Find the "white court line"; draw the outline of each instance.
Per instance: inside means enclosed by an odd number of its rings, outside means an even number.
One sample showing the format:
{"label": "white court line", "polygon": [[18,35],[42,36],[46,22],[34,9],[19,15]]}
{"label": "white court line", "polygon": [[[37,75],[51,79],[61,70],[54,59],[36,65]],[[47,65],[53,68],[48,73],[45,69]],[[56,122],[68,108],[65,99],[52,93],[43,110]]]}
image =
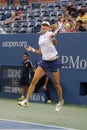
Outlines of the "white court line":
{"label": "white court line", "polygon": [[[0,120],[5,121],[7,121],[19,123],[30,124],[34,125],[43,126],[52,127],[50,128],[54,127],[52,128],[57,128],[69,130],[78,130],[80,129],[76,129],[64,127],[49,125],[41,124],[37,123],[27,122],[14,120],[4,119],[0,118]],[[48,128],[47,130],[49,130]],[[4,128],[4,130],[5,130],[5,129]],[[6,128],[6,130],[7,130],[7,129]],[[41,130],[42,130],[42,129],[41,128]]]}

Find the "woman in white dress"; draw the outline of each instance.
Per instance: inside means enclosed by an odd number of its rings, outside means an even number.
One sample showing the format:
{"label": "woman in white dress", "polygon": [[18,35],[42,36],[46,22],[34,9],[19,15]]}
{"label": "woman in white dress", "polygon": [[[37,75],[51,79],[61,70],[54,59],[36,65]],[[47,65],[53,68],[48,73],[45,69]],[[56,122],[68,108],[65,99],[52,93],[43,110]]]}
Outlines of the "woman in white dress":
{"label": "woman in white dress", "polygon": [[39,63],[38,61],[38,66],[36,70],[33,78],[28,90],[27,95],[25,99],[26,100],[24,100],[20,102],[18,102],[18,105],[24,106],[28,106],[28,101],[29,101],[32,94],[34,90],[36,85],[40,78],[48,72],[51,72],[53,79],[54,84],[57,91],[57,93],[59,97],[59,101],[55,109],[57,111],[59,111],[61,108],[64,102],[62,94],[62,88],[60,84],[60,80],[59,76],[60,71],[59,71],[61,67],[61,64],[58,59],[58,53],[55,47],[55,46],[57,43],[56,39],[53,32],[50,31],[50,23],[47,21],[43,21],[42,23],[41,30],[41,34],[38,41],[39,47],[39,49],[37,50],[34,48],[30,46],[29,45],[26,49],[27,51],[31,51],[37,54],[42,55],[42,59]]}

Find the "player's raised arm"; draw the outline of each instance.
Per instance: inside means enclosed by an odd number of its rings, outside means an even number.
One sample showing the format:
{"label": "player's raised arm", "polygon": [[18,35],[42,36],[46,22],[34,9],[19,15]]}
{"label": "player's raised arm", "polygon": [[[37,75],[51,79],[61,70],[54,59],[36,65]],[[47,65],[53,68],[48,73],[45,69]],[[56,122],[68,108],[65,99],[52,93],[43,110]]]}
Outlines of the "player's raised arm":
{"label": "player's raised arm", "polygon": [[52,42],[55,46],[57,43],[57,39],[56,41],[55,35],[51,34],[51,35],[50,37]]}
{"label": "player's raised arm", "polygon": [[31,51],[39,55],[41,55],[42,54],[40,49],[37,50],[31,46],[30,46],[26,47],[27,52],[28,51]]}

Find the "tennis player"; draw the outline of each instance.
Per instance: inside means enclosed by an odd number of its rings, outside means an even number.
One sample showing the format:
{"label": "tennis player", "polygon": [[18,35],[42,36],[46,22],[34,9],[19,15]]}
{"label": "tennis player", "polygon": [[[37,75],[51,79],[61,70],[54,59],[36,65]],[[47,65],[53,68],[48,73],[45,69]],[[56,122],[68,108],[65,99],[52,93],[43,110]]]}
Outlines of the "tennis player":
{"label": "tennis player", "polygon": [[61,63],[58,60],[58,53],[55,47],[55,46],[57,43],[56,39],[53,32],[49,31],[50,29],[50,23],[47,21],[43,21],[41,27],[41,35],[40,35],[38,43],[40,48],[37,50],[34,48],[30,46],[29,46],[25,49],[28,51],[32,51],[32,52],[37,54],[42,55],[42,59],[39,63],[38,61],[38,66],[35,72],[34,76],[30,85],[28,89],[27,95],[25,99],[23,101],[19,102],[18,101],[18,105],[24,106],[28,106],[28,101],[29,101],[31,96],[34,91],[36,85],[39,80],[42,76],[46,74],[46,72],[51,72],[52,74],[53,79],[55,87],[57,91],[59,97],[59,101],[55,109],[57,111],[59,111],[61,109],[64,102],[62,94],[62,88],[60,84],[59,71],[61,67]]}

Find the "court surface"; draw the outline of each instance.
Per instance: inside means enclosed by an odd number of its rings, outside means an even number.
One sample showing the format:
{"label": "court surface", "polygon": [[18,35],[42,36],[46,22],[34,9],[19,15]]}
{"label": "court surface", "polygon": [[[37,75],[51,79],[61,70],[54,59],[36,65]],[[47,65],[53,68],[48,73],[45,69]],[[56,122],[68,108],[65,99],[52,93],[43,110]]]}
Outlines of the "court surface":
{"label": "court surface", "polygon": [[9,130],[18,129],[23,129],[21,130],[30,129],[38,129],[42,130],[44,129],[51,130],[49,129],[58,130],[87,130],[87,106],[83,106],[69,105],[64,105],[61,111],[59,112],[55,112],[55,104],[51,104],[37,103],[30,102],[29,105],[29,107],[22,107],[17,105],[17,103],[18,101],[14,99],[4,99],[0,98],[0,130],[3,129],[11,129]]}

